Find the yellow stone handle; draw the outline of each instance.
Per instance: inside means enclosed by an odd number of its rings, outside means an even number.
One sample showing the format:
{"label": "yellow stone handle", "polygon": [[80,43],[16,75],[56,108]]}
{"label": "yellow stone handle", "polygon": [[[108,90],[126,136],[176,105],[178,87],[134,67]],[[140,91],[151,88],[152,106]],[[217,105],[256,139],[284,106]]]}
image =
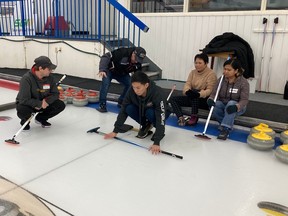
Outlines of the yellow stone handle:
{"label": "yellow stone handle", "polygon": [[253,133],[252,136],[253,137],[260,140],[270,140],[273,138],[265,133],[266,132],[261,131],[258,133]]}
{"label": "yellow stone handle", "polygon": [[284,151],[287,151],[288,153],[288,144],[284,144],[279,147]]}

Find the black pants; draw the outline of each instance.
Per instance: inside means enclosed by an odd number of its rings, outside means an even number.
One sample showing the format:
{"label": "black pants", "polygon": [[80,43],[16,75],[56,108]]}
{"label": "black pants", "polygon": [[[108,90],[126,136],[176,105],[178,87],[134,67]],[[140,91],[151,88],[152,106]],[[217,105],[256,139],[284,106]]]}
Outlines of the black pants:
{"label": "black pants", "polygon": [[[65,109],[65,105],[63,101],[60,100],[56,100],[55,102],[51,104],[45,109],[41,109],[41,112],[37,115],[37,119],[41,121],[43,120],[47,120],[46,121],[50,118],[54,117]],[[29,106],[28,106],[17,104],[16,107],[17,112],[17,116],[24,122],[28,120],[31,117],[32,113],[38,112],[39,111],[35,109]]]}
{"label": "black pants", "polygon": [[198,114],[198,109],[204,109],[208,110],[209,109],[207,103],[208,96],[207,98],[201,98],[191,99],[187,96],[174,96],[176,97],[172,97],[170,100],[171,105],[174,112],[178,118],[182,116],[183,116],[182,110],[181,107],[191,107],[191,114]]}

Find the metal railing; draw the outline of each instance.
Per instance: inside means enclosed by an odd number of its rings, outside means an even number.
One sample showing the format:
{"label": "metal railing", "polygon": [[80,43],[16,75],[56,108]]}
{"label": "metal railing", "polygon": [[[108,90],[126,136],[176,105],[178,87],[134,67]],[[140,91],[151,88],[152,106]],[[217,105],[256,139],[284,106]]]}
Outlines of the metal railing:
{"label": "metal railing", "polygon": [[103,42],[112,49],[123,46],[140,46],[140,32],[147,32],[149,28],[135,16],[115,0],[0,0],[0,36],[23,36],[37,38],[74,39],[72,40],[95,40]]}

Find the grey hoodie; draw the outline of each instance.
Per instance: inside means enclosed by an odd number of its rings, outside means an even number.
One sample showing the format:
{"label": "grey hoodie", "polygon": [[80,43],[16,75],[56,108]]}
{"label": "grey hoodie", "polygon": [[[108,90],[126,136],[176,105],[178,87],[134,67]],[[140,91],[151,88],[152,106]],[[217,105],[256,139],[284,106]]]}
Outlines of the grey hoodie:
{"label": "grey hoodie", "polygon": [[41,108],[42,104],[42,100],[45,99],[48,104],[50,104],[57,100],[59,97],[59,91],[58,91],[56,83],[54,79],[51,75],[40,80],[36,75],[32,72],[33,68],[28,72],[24,74],[20,81],[20,85],[18,94],[16,98],[16,103],[19,104],[29,106],[33,108],[37,107]]}

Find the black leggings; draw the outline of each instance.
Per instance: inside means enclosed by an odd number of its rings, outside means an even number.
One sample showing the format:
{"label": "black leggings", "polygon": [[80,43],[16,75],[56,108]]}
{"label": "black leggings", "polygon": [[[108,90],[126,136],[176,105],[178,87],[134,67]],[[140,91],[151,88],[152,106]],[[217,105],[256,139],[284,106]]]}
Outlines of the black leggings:
{"label": "black leggings", "polygon": [[[63,101],[59,100],[57,100],[51,104],[45,109],[41,109],[41,112],[37,115],[37,119],[40,120],[46,120],[46,121],[50,118],[54,117],[65,109],[65,105]],[[28,120],[31,116],[32,113],[38,112],[39,111],[29,106],[17,104],[16,107],[17,112],[17,116],[22,120],[24,121]]]}
{"label": "black leggings", "polygon": [[176,97],[172,97],[169,102],[170,102],[174,112],[178,118],[182,116],[184,116],[183,115],[181,107],[191,107],[191,114],[198,114],[198,109],[204,109],[208,110],[209,109],[207,103],[208,96],[207,98],[201,98],[191,99],[187,96],[174,96]]}

